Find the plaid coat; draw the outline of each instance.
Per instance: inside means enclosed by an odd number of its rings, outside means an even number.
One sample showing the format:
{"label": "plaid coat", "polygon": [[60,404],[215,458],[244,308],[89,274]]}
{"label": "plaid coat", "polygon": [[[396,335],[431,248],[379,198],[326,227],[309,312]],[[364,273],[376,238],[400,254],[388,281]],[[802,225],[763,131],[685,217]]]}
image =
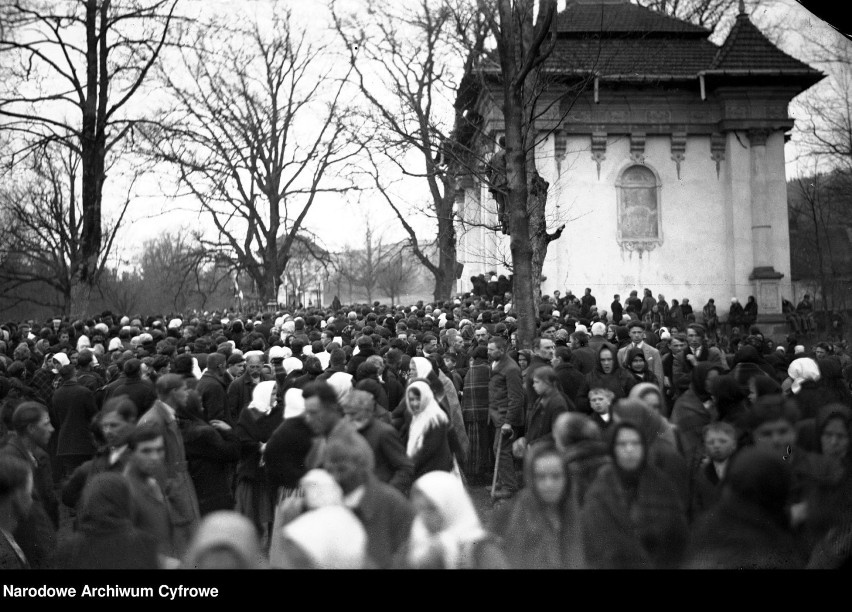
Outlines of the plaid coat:
{"label": "plaid coat", "polygon": [[468,369],[464,379],[462,412],[465,423],[474,422],[487,422],[488,418],[490,368],[486,360],[477,360],[472,367]]}

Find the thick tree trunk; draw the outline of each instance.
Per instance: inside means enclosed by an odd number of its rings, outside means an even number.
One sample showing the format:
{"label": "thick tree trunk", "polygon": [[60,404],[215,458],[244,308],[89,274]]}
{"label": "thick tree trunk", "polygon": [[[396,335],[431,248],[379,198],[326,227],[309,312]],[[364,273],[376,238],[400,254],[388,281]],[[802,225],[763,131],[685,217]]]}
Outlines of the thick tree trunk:
{"label": "thick tree trunk", "polygon": [[545,213],[549,183],[542,178],[539,173],[535,172],[529,175],[527,207],[529,218],[529,230],[532,253],[532,259],[531,263],[533,286],[533,298],[536,305],[536,311],[541,299],[541,282],[543,266],[551,238],[548,234]]}
{"label": "thick tree trunk", "polygon": [[533,251],[530,239],[530,231],[527,204],[528,196],[527,171],[523,133],[523,104],[517,91],[507,87],[504,110],[506,134],[507,186],[507,208],[510,236],[510,248],[512,259],[514,277],[513,286],[513,307],[517,314],[518,331],[518,344],[520,348],[531,348],[536,332],[536,314],[535,291],[533,272]]}

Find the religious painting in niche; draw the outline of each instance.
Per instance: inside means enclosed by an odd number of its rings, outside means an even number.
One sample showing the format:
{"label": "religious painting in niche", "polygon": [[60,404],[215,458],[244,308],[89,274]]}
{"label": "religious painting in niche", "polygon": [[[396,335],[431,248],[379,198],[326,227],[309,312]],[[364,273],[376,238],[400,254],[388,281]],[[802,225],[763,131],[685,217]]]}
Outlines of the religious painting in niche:
{"label": "religious painting in niche", "polygon": [[647,251],[661,242],[660,214],[658,194],[659,186],[655,174],[644,165],[633,165],[623,171],[617,185],[619,202],[618,213],[618,243],[630,249],[639,248]]}

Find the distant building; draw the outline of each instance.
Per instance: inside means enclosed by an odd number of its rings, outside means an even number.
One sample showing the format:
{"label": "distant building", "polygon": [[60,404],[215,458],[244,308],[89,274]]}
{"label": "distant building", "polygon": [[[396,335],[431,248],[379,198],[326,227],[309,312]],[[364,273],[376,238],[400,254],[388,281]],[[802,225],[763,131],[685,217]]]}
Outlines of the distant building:
{"label": "distant building", "polygon": [[[647,287],[669,299],[688,297],[698,312],[708,298],[715,297],[721,317],[731,297],[756,296],[761,314],[781,313],[781,298],[792,295],[784,147],[786,133],[794,126],[787,109],[792,98],[821,80],[825,75],[776,48],[742,13],[721,47],[708,40],[709,30],[621,0],[574,0],[558,15],[556,47],[543,68],[555,80],[540,103],[543,115],[538,124],[541,141],[536,150],[539,172],[550,184],[547,205],[552,229],[567,221],[562,238],[550,244],[543,271],[542,293],[591,288],[595,295],[607,297]],[[457,291],[469,291],[465,278],[497,268],[508,255],[508,237],[480,225],[497,226],[495,204],[486,184],[471,180],[465,185],[458,255],[466,269]],[[492,64],[483,68],[487,86],[480,94],[476,111],[484,117],[480,148],[490,150],[504,131],[499,67]],[[576,99],[570,88],[588,83]]]}

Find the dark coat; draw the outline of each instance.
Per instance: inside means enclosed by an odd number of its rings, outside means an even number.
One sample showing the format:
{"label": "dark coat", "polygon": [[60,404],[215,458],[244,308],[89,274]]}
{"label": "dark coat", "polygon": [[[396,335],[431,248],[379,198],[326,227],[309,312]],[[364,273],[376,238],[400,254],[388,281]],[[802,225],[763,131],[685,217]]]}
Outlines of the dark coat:
{"label": "dark coat", "polygon": [[555,420],[561,413],[569,411],[569,406],[562,394],[557,389],[552,389],[548,394],[541,396],[535,400],[535,404],[527,411],[524,436],[528,444],[543,439],[552,439],[552,428]]}
{"label": "dark coat", "polygon": [[195,419],[178,417],[178,422],[183,440],[189,472],[196,491],[201,517],[215,510],[233,510],[235,502],[231,487],[231,478],[232,468],[240,458],[241,443],[234,431],[225,431],[215,428],[199,418]]}
{"label": "dark coat", "polygon": [[62,503],[71,508],[77,508],[85,486],[90,479],[96,475],[105,472],[122,473],[126,466],[130,454],[126,448],[114,463],[110,463],[110,449],[105,447],[98,450],[95,456],[75,469],[62,485],[61,494]]}
{"label": "dark coat", "polygon": [[771,516],[755,504],[732,496],[720,501],[718,505],[699,519],[693,528],[684,564],[685,568],[705,569],[803,569],[807,560],[791,531],[776,517]]}
{"label": "dark coat", "polygon": [[437,470],[450,472],[453,468],[453,455],[450,449],[449,437],[450,427],[446,422],[429,427],[424,434],[421,448],[411,458],[413,465],[413,475],[411,479],[415,480],[426,473]]}
{"label": "dark coat", "polygon": [[595,370],[586,375],[584,384],[578,392],[577,405],[580,412],[591,413],[588,397],[589,390],[596,388],[603,388],[611,390],[615,395],[614,401],[628,396],[631,388],[637,384],[635,378],[619,365],[617,356],[613,354],[613,369],[609,374],[605,374],[600,364],[600,353],[607,347],[602,345],[599,349],[596,358]]}
{"label": "dark coat", "polygon": [[157,542],[151,535],[135,528],[132,522],[132,496],[129,484],[121,474],[112,473],[101,475],[91,481],[79,514],[77,530],[61,541],[52,559],[51,567],[57,569],[93,570],[110,569],[158,569]]}
{"label": "dark coat", "polygon": [[235,423],[230,420],[232,416],[229,409],[227,393],[228,387],[223,377],[218,376],[212,372],[205,371],[202,375],[197,384],[196,389],[200,396],[203,413],[207,421],[216,419],[221,420],[233,426]]}
{"label": "dark coat", "polygon": [[240,459],[237,468],[237,480],[246,480],[260,482],[266,482],[266,467],[260,465],[261,454],[259,445],[268,441],[274,432],[281,424],[283,420],[283,407],[279,404],[273,408],[269,414],[263,415],[247,409],[243,411],[234,430],[241,443]]}
{"label": "dark coat", "polygon": [[388,484],[383,483],[371,474],[364,486],[364,492],[360,502],[353,510],[361,521],[367,534],[367,555],[382,569],[391,568],[394,556],[407,541],[414,518],[414,508],[398,490]]}
{"label": "dark coat", "polygon": [[303,416],[299,416],[283,420],[268,439],[264,454],[268,481],[272,486],[283,486],[289,488],[296,488],[300,480],[308,470],[306,460],[312,445],[313,433]]}
{"label": "dark coat", "polygon": [[412,460],[407,455],[397,430],[391,426],[374,418],[359,433],[366,439],[373,451],[375,463],[374,473],[380,481],[390,484],[407,496],[413,479],[414,465]]}
{"label": "dark coat", "polygon": [[189,542],[177,534],[175,529],[173,511],[167,495],[159,481],[151,482],[129,465],[126,469],[124,475],[130,487],[132,498],[132,522],[135,527],[147,534],[157,542],[157,552],[167,557],[180,558]]}
{"label": "dark coat", "polygon": [[93,393],[73,379],[64,382],[54,391],[53,402],[54,413],[59,424],[56,451],[57,456],[70,455],[84,455],[90,457],[94,455],[96,447],[89,428],[92,418],[97,414],[98,410]]}
{"label": "dark coat", "polygon": [[519,427],[523,425],[523,415],[525,399],[521,370],[517,363],[506,353],[492,368],[489,384],[489,413],[492,424],[497,428],[507,422],[514,427]]}
{"label": "dark coat", "polygon": [[582,374],[586,375],[594,371],[596,364],[596,358],[599,347],[597,352],[593,347],[587,345],[576,349],[572,350],[571,357],[573,363]]}
{"label": "dark coat", "polygon": [[576,406],[578,401],[578,393],[580,389],[585,381],[585,377],[572,362],[562,362],[557,364],[554,369],[563,391],[567,398]]}
{"label": "dark coat", "polygon": [[137,408],[137,413],[140,415],[144,414],[153,404],[156,399],[156,393],[153,384],[146,379],[136,377],[134,378],[126,378],[123,383],[116,386],[108,397],[112,398],[126,395],[133,401]]}
{"label": "dark coat", "polygon": [[173,523],[174,536],[178,553],[183,554],[197,525],[200,515],[196,493],[188,469],[183,441],[176,420],[170,413],[165,404],[158,400],[140,419],[139,423],[157,423],[163,429],[166,452],[166,476],[165,489],[170,509],[169,516]]}
{"label": "dark coat", "polygon": [[247,407],[252,399],[254,384],[247,370],[243,375],[236,379],[229,385],[227,393],[228,405],[231,420],[235,425],[239,420],[239,418],[245,407]]}
{"label": "dark coat", "polygon": [[[503,549],[513,569],[581,569],[585,567],[583,533],[576,493],[569,478],[566,482],[566,492],[559,506],[559,525],[555,527],[547,515],[541,501],[536,495],[533,486],[527,486],[510,503],[498,509],[493,516],[491,528],[494,534],[500,537]],[[531,447],[525,462],[525,480],[532,483],[532,468],[537,448]]]}
{"label": "dark coat", "polygon": [[31,456],[25,445],[15,432],[10,434],[0,452],[17,458],[33,466],[34,470],[33,504],[27,517],[20,521],[13,535],[33,569],[44,569],[57,544],[57,531],[59,523],[59,509],[54,487],[50,459],[47,453],[38,447]]}
{"label": "dark coat", "polygon": [[611,464],[607,443],[600,440],[587,439],[576,442],[570,445],[565,454],[565,461],[569,471],[577,498],[577,502],[583,506],[587,492],[596,479],[602,467]]}
{"label": "dark coat", "polygon": [[693,521],[700,517],[706,512],[716,506],[721,498],[721,481],[714,466],[713,462],[708,460],[703,464],[698,467],[692,477],[691,494],[690,515]]}
{"label": "dark coat", "polygon": [[688,532],[685,508],[672,482],[660,471],[652,465],[645,466],[640,477],[635,500],[629,500],[613,466],[603,467],[587,494],[581,516],[584,529],[587,561],[590,568],[621,569],[675,568],[679,565],[687,540]]}

